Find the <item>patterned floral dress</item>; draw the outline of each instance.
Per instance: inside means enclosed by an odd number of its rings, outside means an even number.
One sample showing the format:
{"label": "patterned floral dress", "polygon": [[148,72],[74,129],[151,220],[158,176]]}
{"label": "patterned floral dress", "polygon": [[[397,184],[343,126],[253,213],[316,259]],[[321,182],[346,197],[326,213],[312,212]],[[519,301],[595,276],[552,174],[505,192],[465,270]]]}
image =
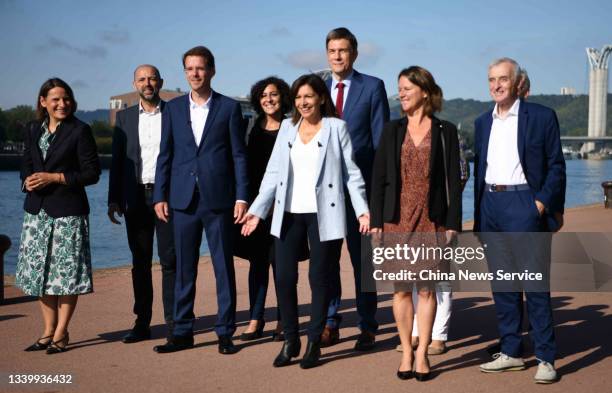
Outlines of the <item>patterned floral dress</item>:
{"label": "patterned floral dress", "polygon": [[[399,212],[399,221],[395,223],[384,223],[383,232],[394,234],[393,241],[408,244],[412,247],[427,246],[438,246],[443,245],[445,228],[432,222],[429,217],[430,162],[431,148],[431,131],[429,131],[417,147],[410,134],[407,130],[401,149],[400,162],[401,182]],[[413,271],[419,276],[421,270],[437,271],[443,266],[442,261],[434,259],[423,259],[412,265],[403,264],[402,268]],[[396,291],[408,291],[412,290],[411,286],[407,286],[406,282],[396,283]],[[433,284],[431,280],[417,280],[424,284]]]}
{"label": "patterned floral dress", "polygon": [[[52,218],[43,209],[36,215],[25,212],[22,230],[16,274],[16,284],[25,294],[34,296],[53,295],[75,295],[93,292],[91,258],[89,240],[89,224],[87,215]],[[38,144],[44,160],[54,135],[49,132],[46,122],[42,126],[44,131]]]}

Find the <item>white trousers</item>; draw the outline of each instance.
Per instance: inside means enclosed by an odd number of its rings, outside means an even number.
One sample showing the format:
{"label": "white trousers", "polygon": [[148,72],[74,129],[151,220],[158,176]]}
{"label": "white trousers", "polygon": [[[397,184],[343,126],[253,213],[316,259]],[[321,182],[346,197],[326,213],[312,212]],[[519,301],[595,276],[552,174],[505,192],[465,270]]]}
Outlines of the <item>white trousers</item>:
{"label": "white trousers", "polygon": [[[437,309],[432,332],[432,340],[443,341],[447,341],[448,337],[448,331],[451,317],[452,299],[452,290],[449,282],[440,282],[436,284],[436,291]],[[417,317],[416,315],[418,304],[418,297],[416,285],[413,288],[413,293],[412,297],[415,314],[413,321],[412,337],[418,337]]]}

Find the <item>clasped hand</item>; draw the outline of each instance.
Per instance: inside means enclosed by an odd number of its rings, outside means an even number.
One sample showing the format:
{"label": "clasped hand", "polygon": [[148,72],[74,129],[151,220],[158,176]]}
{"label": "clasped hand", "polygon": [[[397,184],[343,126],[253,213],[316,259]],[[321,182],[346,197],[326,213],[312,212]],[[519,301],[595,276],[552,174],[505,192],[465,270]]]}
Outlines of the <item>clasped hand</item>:
{"label": "clasped hand", "polygon": [[62,175],[55,173],[37,172],[25,178],[24,186],[27,191],[32,191],[39,190],[45,187],[50,184],[55,183],[59,183]]}

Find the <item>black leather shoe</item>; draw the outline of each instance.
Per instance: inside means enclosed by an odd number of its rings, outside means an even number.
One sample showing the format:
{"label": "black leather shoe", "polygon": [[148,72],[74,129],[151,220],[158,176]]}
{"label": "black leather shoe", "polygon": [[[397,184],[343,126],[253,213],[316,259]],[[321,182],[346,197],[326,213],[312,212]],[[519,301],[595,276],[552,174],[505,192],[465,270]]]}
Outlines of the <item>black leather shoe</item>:
{"label": "black leather shoe", "polygon": [[282,348],[280,352],[275,359],[273,363],[273,367],[283,367],[289,365],[291,362],[291,358],[296,357],[299,355],[301,348],[301,342],[299,338],[293,341],[285,340]]}
{"label": "black leather shoe", "polygon": [[367,331],[362,331],[358,338],[354,347],[355,350],[360,351],[369,351],[375,347],[375,334]]}
{"label": "black leather shoe", "polygon": [[150,339],[151,337],[151,333],[150,328],[144,328],[136,326],[126,335],[122,338],[122,342],[127,344],[134,343]]}
{"label": "black leather shoe", "polygon": [[152,349],[158,353],[168,353],[175,352],[188,349],[193,348],[194,344],[193,336],[173,336],[172,339],[168,340],[166,344],[156,346]]}
{"label": "black leather shoe", "polygon": [[414,372],[412,370],[406,371],[402,371],[398,370],[397,373],[397,377],[402,380],[406,380],[410,379],[414,376]]}
{"label": "black leather shoe", "polygon": [[[52,342],[53,334],[44,337],[40,337],[35,343],[24,349],[24,351],[30,352],[33,351],[39,351],[46,350],[47,348],[50,344]],[[48,340],[45,342],[41,342],[41,340]]]}
{"label": "black leather shoe", "polygon": [[321,355],[320,344],[312,342],[313,341],[308,341],[307,347],[304,356],[300,362],[300,367],[303,369],[307,369],[315,367],[319,365],[319,359]]}
{"label": "black leather shoe", "polygon": [[240,339],[242,341],[249,341],[257,339],[262,337],[265,324],[265,321],[262,320],[258,321],[258,322],[256,330],[252,332],[246,332],[241,334]]}
{"label": "black leather shoe", "polygon": [[238,352],[238,348],[234,345],[232,340],[230,336],[220,336],[219,339],[218,348],[218,352],[221,354],[234,354]]}
{"label": "black leather shoe", "polygon": [[421,382],[426,381],[430,379],[431,373],[429,372],[424,373],[414,372],[414,376],[416,380]]}

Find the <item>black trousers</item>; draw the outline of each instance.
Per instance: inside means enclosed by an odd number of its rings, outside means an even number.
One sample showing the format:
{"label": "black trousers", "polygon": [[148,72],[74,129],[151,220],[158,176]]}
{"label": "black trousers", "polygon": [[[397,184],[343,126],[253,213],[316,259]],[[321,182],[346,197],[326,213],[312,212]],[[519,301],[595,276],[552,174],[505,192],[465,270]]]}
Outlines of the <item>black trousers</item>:
{"label": "black trousers", "polygon": [[308,340],[314,342],[319,342],[325,324],[330,296],[330,287],[333,274],[338,268],[342,243],[343,239],[320,241],[317,217],[317,213],[299,214],[285,212],[280,238],[275,239],[276,255],[276,284],[278,301],[285,336],[286,340],[294,340],[299,338],[298,305],[297,292],[299,247],[307,235],[310,246],[309,281],[311,292],[311,317],[308,329]]}
{"label": "black trousers", "polygon": [[154,232],[157,236],[157,243],[162,273],[162,296],[164,312],[164,318],[167,323],[173,321],[174,290],[176,275],[176,261],[173,228],[171,218],[167,224],[156,217],[152,204],[153,190],[138,186],[138,204],[130,205],[125,214],[125,218],[129,245],[132,255],[132,279],[134,294],[134,305],[133,312],[137,317],[136,326],[146,327],[150,326],[152,315],[153,293],[152,274],[151,270],[153,256]]}

